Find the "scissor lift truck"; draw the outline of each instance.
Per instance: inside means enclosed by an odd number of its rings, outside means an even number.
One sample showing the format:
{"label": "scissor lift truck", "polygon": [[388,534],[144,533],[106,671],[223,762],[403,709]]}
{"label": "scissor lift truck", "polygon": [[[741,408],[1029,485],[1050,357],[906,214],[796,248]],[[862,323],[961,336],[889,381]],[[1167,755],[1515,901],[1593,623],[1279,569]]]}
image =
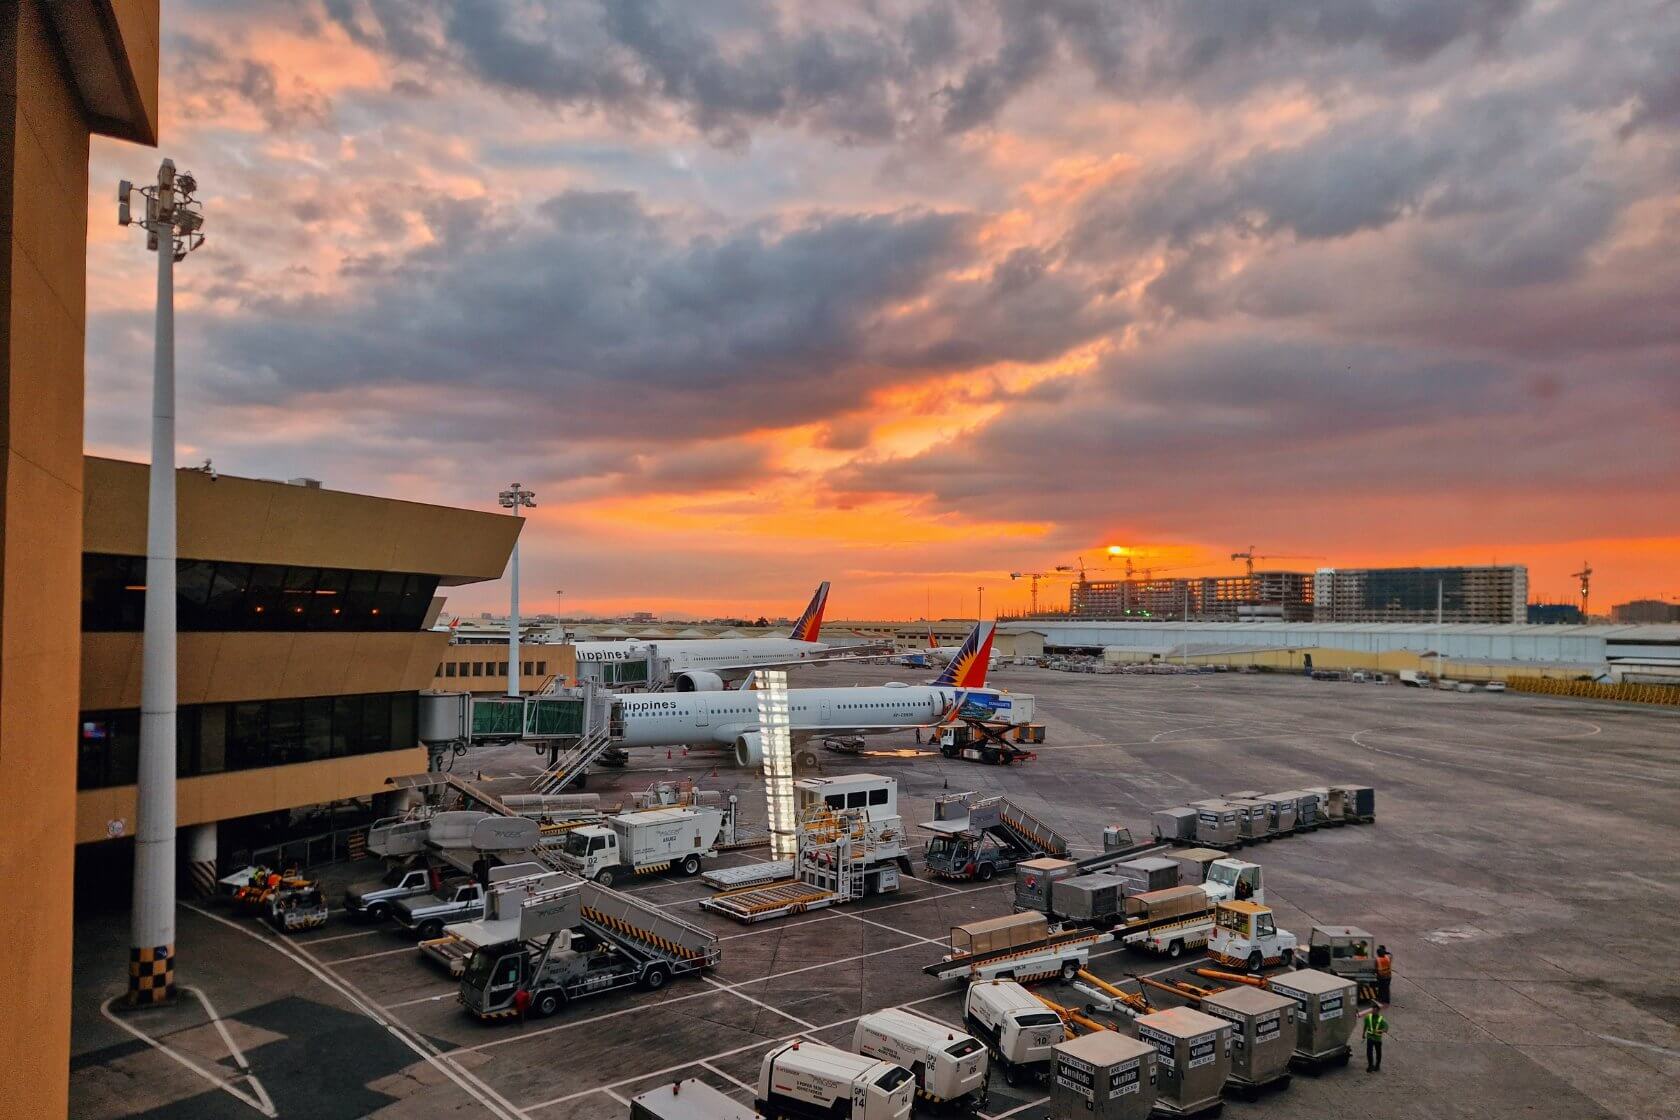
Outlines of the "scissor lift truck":
{"label": "scissor lift truck", "polygon": [[451,933],[472,950],[460,980],[460,1001],[469,1012],[484,1020],[518,1015],[516,992],[529,992],[529,1015],[550,1016],[571,1000],[635,985],[651,991],[662,988],[674,977],[712,968],[722,959],[718,939],[712,934],[609,887],[554,872],[538,880],[509,884],[493,892],[485,919],[451,927]]}

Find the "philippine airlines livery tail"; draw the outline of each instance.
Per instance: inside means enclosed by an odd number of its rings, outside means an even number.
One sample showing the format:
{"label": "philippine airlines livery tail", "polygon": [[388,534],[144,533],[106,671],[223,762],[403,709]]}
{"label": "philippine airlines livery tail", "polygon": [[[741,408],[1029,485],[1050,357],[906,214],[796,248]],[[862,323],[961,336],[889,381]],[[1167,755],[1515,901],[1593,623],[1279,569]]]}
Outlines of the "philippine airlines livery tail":
{"label": "philippine airlines livery tail", "polygon": [[943,671],[932,683],[936,686],[944,686],[962,689],[979,689],[984,688],[991,657],[991,649],[995,632],[995,623],[980,622],[971,632]]}
{"label": "philippine airlines livery tail", "polygon": [[796,622],[789,636],[792,640],[808,642],[818,642],[819,635],[830,587],[829,581],[822,581],[805,610]]}

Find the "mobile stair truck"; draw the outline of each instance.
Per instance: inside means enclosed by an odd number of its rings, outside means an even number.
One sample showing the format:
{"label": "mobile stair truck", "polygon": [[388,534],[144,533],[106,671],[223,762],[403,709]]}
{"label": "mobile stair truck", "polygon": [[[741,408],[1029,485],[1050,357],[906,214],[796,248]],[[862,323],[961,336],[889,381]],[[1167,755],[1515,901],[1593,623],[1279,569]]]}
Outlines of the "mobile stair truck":
{"label": "mobile stair truck", "polygon": [[[910,863],[896,803],[896,780],[871,773],[832,779],[803,779],[796,783],[800,813],[794,862],[782,861],[778,871],[786,876],[767,883],[760,878],[768,864],[745,870],[752,876],[742,886],[730,886],[700,903],[703,908],[748,924],[841,904],[870,895],[897,892],[900,873],[909,873]],[[734,868],[707,874],[708,883],[728,885],[724,874]]]}
{"label": "mobile stair truck", "polygon": [[1021,981],[1059,976],[1070,981],[1087,965],[1092,948],[1114,939],[1110,932],[1093,929],[1051,926],[1043,912],[1029,911],[951,927],[948,952],[938,961],[925,966],[923,972],[938,979],[964,978],[970,981],[1000,979]]}
{"label": "mobile stair truck", "polygon": [[1001,796],[986,797],[970,792],[939,797],[934,801],[935,819],[919,826],[936,834],[926,847],[924,861],[930,874],[945,879],[985,881],[1023,861],[1039,858],[1064,858],[1068,853],[1068,842],[1052,828]]}
{"label": "mobile stair truck", "polygon": [[912,1108],[916,1085],[909,1071],[892,1062],[852,1053],[815,1042],[797,1041],[774,1047],[762,1060],[756,1091],[755,1107],[769,1118],[797,1117],[803,1120],[832,1120],[843,1117],[853,1120],[905,1120]]}
{"label": "mobile stair truck", "polygon": [[452,927],[451,933],[471,950],[460,981],[460,1002],[481,1020],[517,1016],[515,994],[522,989],[530,994],[529,1015],[549,1016],[572,1000],[631,986],[657,992],[675,977],[713,968],[721,958],[718,937],[619,891],[561,873],[551,873],[539,880],[508,884],[493,891],[485,919]]}
{"label": "mobile stair truck", "polygon": [[566,833],[559,852],[560,865],[567,871],[608,886],[622,878],[665,871],[676,865],[686,877],[700,873],[703,859],[716,857],[716,845],[725,818],[722,809],[702,806],[633,811],[606,818],[603,824],[574,828]]}
{"label": "mobile stair truck", "polygon": [[930,1104],[972,1111],[985,1103],[988,1063],[984,1046],[975,1038],[938,1022],[903,1009],[892,1008],[861,1016],[854,1031],[853,1050],[861,1055],[895,1062],[910,1070],[916,1083],[918,1098]]}
{"label": "mobile stair truck", "polygon": [[994,980],[970,985],[965,997],[964,1020],[970,1031],[983,1042],[1007,1084],[1014,1086],[1024,1081],[1041,1081],[1048,1078],[1054,1047],[1066,1038],[1066,1027],[1062,1019],[1017,982],[1003,980]]}

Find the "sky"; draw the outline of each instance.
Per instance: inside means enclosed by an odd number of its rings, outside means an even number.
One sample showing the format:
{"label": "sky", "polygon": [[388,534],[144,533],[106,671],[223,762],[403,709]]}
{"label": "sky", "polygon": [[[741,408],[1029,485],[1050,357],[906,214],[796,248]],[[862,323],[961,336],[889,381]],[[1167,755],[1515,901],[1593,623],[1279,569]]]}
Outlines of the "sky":
{"label": "sky", "polygon": [[[1593,565],[1593,604],[1680,595],[1680,28],[1671,0],[1137,0],[858,0],[817,5],[769,0],[163,0],[162,150],[200,179],[208,244],[177,269],[180,461],[258,477],[314,476],[333,488],[487,509],[515,478],[537,493],[521,552],[528,610],[795,615],[819,579],[834,581],[830,617],[962,616],[1028,606],[1027,572],[1074,566],[1119,575],[1104,546],[1125,545],[1162,575],[1234,572],[1230,554],[1253,546],[1268,567],[1525,562],[1534,598],[1570,599],[1581,562]],[[150,178],[158,153],[96,137],[90,193],[87,441],[93,453],[147,457],[153,265],[135,235],[111,221],[115,180]],[[504,608],[505,583],[453,590],[452,611]],[[1066,578],[1042,581],[1041,604],[1066,604]]]}

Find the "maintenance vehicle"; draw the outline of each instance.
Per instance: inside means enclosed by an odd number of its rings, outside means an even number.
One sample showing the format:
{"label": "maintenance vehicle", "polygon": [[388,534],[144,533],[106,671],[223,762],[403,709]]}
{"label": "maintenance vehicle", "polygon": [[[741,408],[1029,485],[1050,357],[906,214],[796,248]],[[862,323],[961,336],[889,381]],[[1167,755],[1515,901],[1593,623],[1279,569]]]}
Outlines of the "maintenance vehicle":
{"label": "maintenance vehicle", "polygon": [[1307,945],[1294,954],[1297,967],[1319,970],[1355,982],[1361,996],[1374,1000],[1378,998],[1380,977],[1377,965],[1377,943],[1370,933],[1358,927],[1314,925],[1310,931]]}
{"label": "maintenance vehicle", "polygon": [[965,995],[964,1021],[970,1031],[983,1042],[1008,1085],[1015,1086],[1025,1081],[1042,1081],[1048,1078],[1055,1046],[1067,1037],[1064,1021],[1018,983],[1004,979],[972,984]]}
{"label": "maintenance vehicle", "polygon": [[[441,891],[403,899],[391,904],[390,914],[401,927],[414,933],[423,941],[439,938],[445,926],[478,918],[483,915],[485,904],[485,885],[476,879],[446,883]],[[504,865],[487,869],[487,881],[493,883],[516,880],[549,873],[550,869],[533,862]]]}
{"label": "maintenance vehicle", "polygon": [[910,1114],[916,1088],[911,1072],[894,1063],[849,1052],[815,1042],[797,1041],[777,1046],[764,1056],[757,1083],[755,1105],[768,1118],[797,1117],[819,1120],[848,1117],[852,1120],[902,1120]]}
{"label": "maintenance vehicle", "polygon": [[990,881],[999,871],[1008,870],[1024,860],[1048,857],[1060,858],[1068,855],[1068,842],[1052,828],[1002,796],[982,796],[974,791],[940,796],[934,802],[935,819],[919,826],[936,834],[925,848],[924,861],[929,873],[945,879]]}
{"label": "maintenance vehicle", "polygon": [[516,992],[529,992],[529,1015],[549,1017],[573,1000],[634,985],[656,992],[675,977],[713,968],[721,958],[718,937],[621,892],[561,873],[552,872],[532,879],[508,882],[494,887],[485,919],[451,927],[450,935],[468,950],[460,981],[460,1003],[475,1017],[487,1019],[517,1016]]}
{"label": "maintenance vehicle", "polygon": [[686,877],[700,874],[703,859],[714,857],[724,818],[723,810],[702,806],[634,811],[607,818],[603,824],[579,827],[566,832],[558,854],[561,866],[577,875],[607,885],[630,876],[659,872],[677,866]]}
{"label": "maintenance vehicle", "polygon": [[269,898],[267,916],[270,923],[280,932],[291,933],[324,926],[329,918],[330,910],[317,883],[309,882],[303,885],[287,887],[275,891]]}
{"label": "maintenance vehicle", "polygon": [[[975,722],[946,725],[940,728],[938,742],[941,754],[947,759],[973,761],[993,765],[1009,766],[1017,762],[1036,760],[1037,752],[1020,747],[1020,729],[1010,725],[998,726]],[[1042,742],[1041,730],[1036,741]],[[1016,735],[1016,741],[1011,741],[1010,734]]]}
{"label": "maintenance vehicle", "polygon": [[1224,857],[1208,863],[1201,887],[1212,902],[1231,900],[1265,902],[1265,890],[1262,869],[1258,864],[1229,857]]}
{"label": "maintenance vehicle", "polygon": [[1213,929],[1208,942],[1208,956],[1219,963],[1235,967],[1244,967],[1257,974],[1264,966],[1293,962],[1298,942],[1294,934],[1278,928],[1272,910],[1263,904],[1250,901],[1222,901],[1216,905]]}
{"label": "maintenance vehicle", "polygon": [[917,1086],[918,1097],[930,1103],[974,1110],[985,1103],[988,1061],[984,1046],[976,1038],[904,1009],[891,1008],[860,1017],[854,1032],[853,1050],[861,1055],[891,1061],[910,1070]]}
{"label": "maintenance vehicle", "polygon": [[389,868],[380,878],[355,882],[345,889],[344,908],[350,918],[377,921],[386,917],[396,902],[430,893],[443,884],[434,881],[433,875],[423,863],[407,863]]}

